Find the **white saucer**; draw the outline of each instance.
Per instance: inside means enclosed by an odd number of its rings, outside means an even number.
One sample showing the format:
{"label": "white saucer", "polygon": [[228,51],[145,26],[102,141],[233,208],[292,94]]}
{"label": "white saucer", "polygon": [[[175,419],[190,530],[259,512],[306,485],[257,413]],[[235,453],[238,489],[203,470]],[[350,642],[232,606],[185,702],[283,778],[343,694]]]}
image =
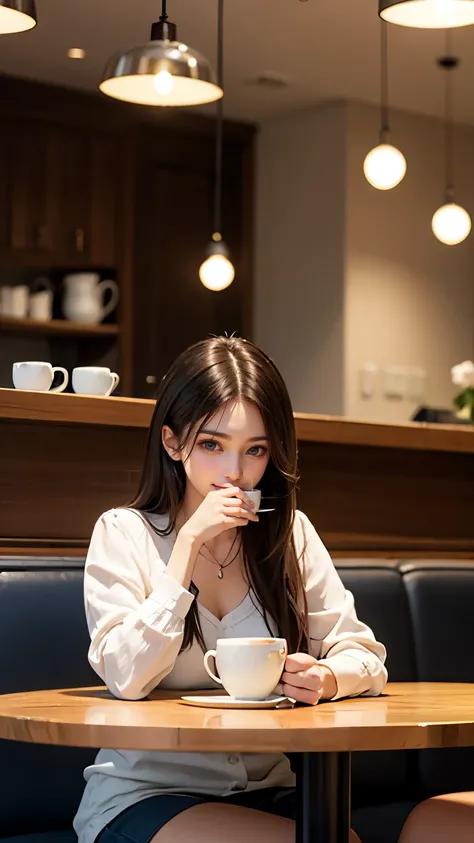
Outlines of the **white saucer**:
{"label": "white saucer", "polygon": [[209,708],[256,709],[267,709],[276,707],[283,702],[287,702],[289,707],[292,705],[286,696],[281,696],[273,695],[263,700],[235,699],[230,697],[217,695],[215,696],[182,696],[181,699],[185,704]]}
{"label": "white saucer", "polygon": [[271,512],[276,510],[273,508],[263,508],[265,509],[261,509],[257,510],[257,514],[265,512]]}

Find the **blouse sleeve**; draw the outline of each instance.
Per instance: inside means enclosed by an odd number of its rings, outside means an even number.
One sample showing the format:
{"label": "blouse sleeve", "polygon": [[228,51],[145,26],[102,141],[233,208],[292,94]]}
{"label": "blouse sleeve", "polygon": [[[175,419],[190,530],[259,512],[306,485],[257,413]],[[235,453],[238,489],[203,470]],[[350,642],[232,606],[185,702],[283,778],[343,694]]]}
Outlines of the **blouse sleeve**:
{"label": "blouse sleeve", "polygon": [[333,564],[328,552],[308,518],[297,510],[295,518],[295,545],[302,566],[308,610],[310,645],[310,653],[330,668],[337,682],[337,692],[334,699],[350,696],[381,694],[388,677],[384,664],[386,655],[385,647],[376,640],[370,628],[358,619],[352,593],[346,590]]}
{"label": "blouse sleeve", "polygon": [[[185,618],[193,602],[194,596],[166,573],[166,566],[151,535],[137,514],[125,509],[105,512],[95,525],[86,561],[84,585],[86,615],[90,636],[89,663],[114,695],[123,699],[136,700],[147,696],[172,669],[182,644]],[[151,553],[154,567],[159,572],[152,591],[148,573],[150,566],[145,561]]]}

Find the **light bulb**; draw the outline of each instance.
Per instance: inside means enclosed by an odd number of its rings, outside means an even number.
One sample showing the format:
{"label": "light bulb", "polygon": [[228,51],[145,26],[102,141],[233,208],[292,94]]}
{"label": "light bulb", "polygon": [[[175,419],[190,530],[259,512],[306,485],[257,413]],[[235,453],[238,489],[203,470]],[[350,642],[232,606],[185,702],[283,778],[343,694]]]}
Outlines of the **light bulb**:
{"label": "light bulb", "polygon": [[234,279],[235,275],[235,270],[233,265],[230,260],[221,254],[211,254],[201,265],[199,271],[199,276],[202,283],[207,289],[214,291],[220,291],[228,287]]}
{"label": "light bulb", "polygon": [[165,95],[170,94],[174,86],[173,77],[168,71],[161,71],[154,76],[153,83],[156,90],[160,95]]}
{"label": "light bulb", "polygon": [[468,213],[463,207],[451,202],[443,205],[434,213],[432,220],[432,230],[438,240],[447,245],[455,245],[461,242],[467,238],[471,230],[471,219]]}
{"label": "light bulb", "polygon": [[390,144],[382,143],[377,146],[370,151],[365,158],[363,166],[364,174],[369,183],[374,187],[380,190],[388,190],[393,188],[401,182],[405,175],[407,167],[406,160],[403,154],[397,148]]}

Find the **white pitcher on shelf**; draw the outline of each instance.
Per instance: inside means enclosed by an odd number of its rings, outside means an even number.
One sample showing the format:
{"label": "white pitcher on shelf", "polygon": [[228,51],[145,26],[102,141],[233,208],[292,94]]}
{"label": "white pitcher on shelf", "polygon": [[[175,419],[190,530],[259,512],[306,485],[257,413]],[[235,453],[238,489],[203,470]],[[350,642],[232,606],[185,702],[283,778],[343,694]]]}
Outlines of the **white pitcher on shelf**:
{"label": "white pitcher on shelf", "polygon": [[[66,318],[72,321],[85,324],[99,324],[116,306],[119,299],[118,285],[112,280],[99,281],[100,276],[96,273],[73,273],[65,276],[63,282],[66,289],[62,304],[63,312]],[[103,297],[106,290],[110,290],[112,294],[110,301],[104,306]]]}

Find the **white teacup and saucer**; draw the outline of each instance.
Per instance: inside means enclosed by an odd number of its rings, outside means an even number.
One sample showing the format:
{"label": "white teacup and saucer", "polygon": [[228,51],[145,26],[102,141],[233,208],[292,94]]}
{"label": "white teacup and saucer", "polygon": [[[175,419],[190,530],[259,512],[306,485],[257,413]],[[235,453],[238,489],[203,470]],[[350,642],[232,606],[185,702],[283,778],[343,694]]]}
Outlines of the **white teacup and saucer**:
{"label": "white teacup and saucer", "polygon": [[[264,708],[289,707],[291,703],[286,696],[279,695],[274,693],[283,672],[287,654],[287,643],[285,639],[275,638],[251,637],[253,638],[240,638],[218,639],[215,650],[208,650],[204,656],[204,667],[211,678],[225,689],[229,695],[182,696],[182,701],[188,704],[202,707],[221,708]],[[210,659],[215,659],[215,673],[209,665]]]}

